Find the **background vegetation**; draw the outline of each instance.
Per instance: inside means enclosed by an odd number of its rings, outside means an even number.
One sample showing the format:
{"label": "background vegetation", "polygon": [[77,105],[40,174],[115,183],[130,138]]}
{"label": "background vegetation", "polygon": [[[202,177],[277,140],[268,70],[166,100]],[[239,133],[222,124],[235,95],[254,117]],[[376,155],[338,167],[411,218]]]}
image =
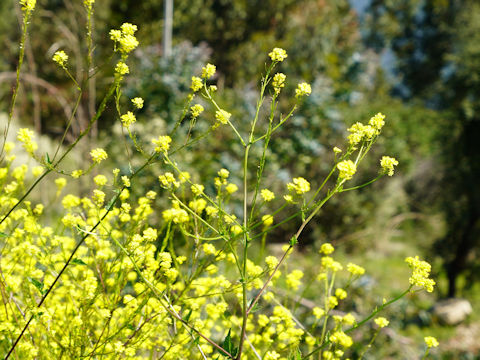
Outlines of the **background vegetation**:
{"label": "background vegetation", "polygon": [[[349,125],[380,111],[387,115],[388,125],[375,151],[377,156],[386,152],[400,160],[398,176],[391,182],[382,181],[356,192],[350,192],[332,202],[306,231],[298,261],[303,264],[307,273],[315,264],[309,254],[316,253],[320,242],[330,241],[343,253],[369,264],[367,272],[378,274],[360,290],[372,289],[366,302],[390,288],[397,278],[404,277],[402,259],[414,250],[432,263],[439,285],[438,297],[464,297],[479,307],[480,179],[480,5],[476,0],[345,1],[339,0],[271,0],[254,2],[246,0],[178,0],[174,2],[173,33],[173,56],[166,58],[162,52],[163,3],[158,1],[104,0],[96,5],[95,34],[95,66],[103,74],[91,83],[67,139],[71,141],[84,128],[98,101],[95,89],[104,89],[113,74],[102,70],[110,67],[108,31],[126,21],[139,24],[138,36],[141,46],[136,52],[126,95],[145,97],[145,106],[138,116],[137,132],[148,141],[152,130],[171,128],[182,112],[192,73],[198,72],[207,60],[217,65],[218,74],[214,81],[221,91],[221,104],[239,118],[252,118],[259,74],[264,70],[265,53],[277,45],[286,49],[290,60],[280,66],[292,85],[303,80],[312,83],[312,93],[293,120],[285,126],[271,146],[269,173],[276,175],[265,184],[275,190],[274,179],[287,180],[298,173],[308,179],[323,178],[327,173],[332,147],[339,143]],[[38,0],[38,12],[32,21],[30,33],[35,33],[26,44],[26,72],[22,79],[22,93],[31,95],[19,97],[16,115],[22,126],[34,127],[47,141],[61,136],[74,94],[51,60],[53,53],[60,48],[80,54],[85,46],[81,39],[85,26],[81,0]],[[399,354],[400,347],[414,345],[401,342],[405,335],[423,333],[435,334],[442,343],[437,356],[473,359],[480,351],[479,345],[464,340],[480,335],[480,317],[474,313],[468,322],[456,327],[443,327],[429,317],[434,298],[418,299],[420,311],[398,308],[399,315],[385,346],[385,356]],[[0,40],[3,50],[0,64],[0,110],[6,112],[14,79],[21,19],[19,5],[14,0],[0,2]],[[241,168],[240,151],[226,130],[208,142],[198,143],[197,152],[186,154],[184,160],[192,174],[213,178],[220,167]],[[89,140],[106,148],[116,164],[124,152],[122,141],[112,141],[112,134],[120,139],[123,135],[112,106],[102,118]],[[135,189],[140,193],[154,183],[159,174],[153,168]],[[288,241],[284,236],[299,225],[293,222],[279,229],[274,239],[282,244]],[[73,65],[80,74],[86,60],[80,56],[72,56]],[[367,180],[375,175],[377,164],[372,162],[371,170],[362,174]],[[214,151],[231,143],[227,152]],[[281,102],[280,107],[286,111],[291,104]],[[83,161],[80,148],[76,161]]]}

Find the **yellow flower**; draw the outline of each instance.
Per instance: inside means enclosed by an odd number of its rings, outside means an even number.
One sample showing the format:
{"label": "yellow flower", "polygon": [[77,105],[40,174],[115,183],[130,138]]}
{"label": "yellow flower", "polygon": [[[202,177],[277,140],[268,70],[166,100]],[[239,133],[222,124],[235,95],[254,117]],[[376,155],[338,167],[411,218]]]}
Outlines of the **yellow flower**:
{"label": "yellow flower", "polygon": [[22,10],[30,12],[34,10],[36,5],[36,0],[20,0],[19,2],[22,7]]}
{"label": "yellow flower", "polygon": [[337,164],[337,169],[338,169],[340,173],[338,178],[348,180],[352,178],[356,171],[356,166],[354,162],[350,160],[345,160]]}
{"label": "yellow flower", "polygon": [[99,186],[103,186],[107,183],[107,179],[106,176],[100,174],[100,175],[95,176],[94,179],[95,184]]}
{"label": "yellow flower", "polygon": [[329,340],[333,343],[337,343],[342,346],[346,348],[350,347],[353,345],[353,341],[351,337],[347,335],[342,331],[335,331],[331,336],[330,334]]}
{"label": "yellow flower", "polygon": [[398,161],[394,158],[386,156],[383,156],[380,161],[380,164],[383,170],[383,172],[388,174],[388,176],[393,176],[394,172],[394,166],[396,166],[398,165]]}
{"label": "yellow flower", "polygon": [[197,117],[204,111],[204,107],[202,105],[198,104],[194,105],[190,108],[192,115],[192,117],[196,118]]}
{"label": "yellow flower", "polygon": [[262,221],[265,227],[268,227],[272,225],[273,223],[273,216],[271,215],[265,215],[263,216],[262,217]]}
{"label": "yellow flower", "polygon": [[303,82],[303,83],[298,84],[297,88],[295,92],[296,94],[295,96],[298,98],[304,96],[309,96],[311,93],[311,86],[307,83]]}
{"label": "yellow flower", "polygon": [[218,175],[222,178],[224,179],[228,178],[229,174],[229,171],[227,169],[223,168],[222,169],[218,171]]}
{"label": "yellow flower", "polygon": [[272,61],[277,62],[281,62],[288,57],[288,56],[285,50],[281,48],[275,48],[268,54]]}
{"label": "yellow flower", "polygon": [[365,269],[364,268],[352,263],[348,263],[347,266],[347,271],[351,273],[353,275],[362,275],[365,273]]}
{"label": "yellow flower", "polygon": [[383,328],[389,325],[389,321],[385,318],[383,317],[379,317],[375,319],[374,320],[374,321],[379,328]]}
{"label": "yellow flower", "polygon": [[116,65],[115,69],[115,73],[116,73],[120,75],[124,75],[129,73],[129,69],[128,65],[126,65],[123,61],[119,61]]}
{"label": "yellow flower", "polygon": [[158,139],[152,139],[152,143],[156,146],[154,150],[155,152],[160,153],[160,152],[165,153],[169,150],[172,139],[168,136],[159,136]]}
{"label": "yellow flower", "polygon": [[272,201],[275,197],[275,194],[271,191],[267,189],[262,189],[261,191],[261,195],[262,199],[266,202]]}
{"label": "yellow flower", "polygon": [[376,129],[379,130],[383,127],[385,123],[384,118],[385,120],[385,115],[381,114],[383,113],[378,113],[370,119],[369,124],[370,125]]}
{"label": "yellow flower", "polygon": [[104,160],[108,158],[108,154],[104,150],[100,148],[96,148],[91,150],[90,154],[94,163],[98,163],[97,164]]}
{"label": "yellow flower", "polygon": [[305,179],[301,177],[296,177],[298,178],[294,178],[292,183],[287,183],[287,187],[289,191],[295,192],[300,195],[310,191],[310,183]]}
{"label": "yellow flower", "polygon": [[276,94],[278,94],[285,85],[286,75],[282,73],[278,73],[274,75],[272,84]]}
{"label": "yellow flower", "polygon": [[430,336],[426,336],[425,338],[424,336],[424,340],[428,348],[437,347],[439,346],[439,343],[435,337]]}
{"label": "yellow flower", "polygon": [[121,116],[121,121],[123,126],[128,128],[129,127],[134,123],[136,122],[136,118],[134,114],[132,112],[128,111],[127,113]]}
{"label": "yellow flower", "polygon": [[410,284],[424,288],[428,292],[433,292],[434,288],[435,282],[434,280],[429,278],[431,269],[431,265],[428,262],[419,260],[418,256],[414,257],[416,258],[411,257],[407,257],[405,260],[413,271],[411,276],[409,279]]}
{"label": "yellow flower", "polygon": [[67,62],[69,57],[68,56],[63,50],[61,50],[54,53],[52,60],[60,66],[64,68]]}
{"label": "yellow flower", "polygon": [[224,110],[217,110],[215,114],[216,120],[222,124],[227,124],[232,114]]}
{"label": "yellow flower", "polygon": [[238,189],[238,186],[235,184],[231,183],[227,185],[226,188],[225,188],[228,193],[231,194],[235,193]]}
{"label": "yellow flower", "polygon": [[144,100],[140,97],[136,97],[132,99],[131,100],[131,101],[135,108],[140,109],[142,109],[144,105]]}
{"label": "yellow flower", "polygon": [[203,78],[207,79],[212,77],[215,74],[216,70],[216,66],[211,64],[207,64],[206,66],[202,68],[202,78]]}
{"label": "yellow flower", "polygon": [[334,252],[335,249],[334,248],[330,243],[325,243],[321,245],[320,252],[326,255],[328,255]]}
{"label": "yellow flower", "polygon": [[199,91],[203,86],[203,82],[201,78],[194,76],[193,75],[192,80],[191,86],[190,88],[195,92]]}

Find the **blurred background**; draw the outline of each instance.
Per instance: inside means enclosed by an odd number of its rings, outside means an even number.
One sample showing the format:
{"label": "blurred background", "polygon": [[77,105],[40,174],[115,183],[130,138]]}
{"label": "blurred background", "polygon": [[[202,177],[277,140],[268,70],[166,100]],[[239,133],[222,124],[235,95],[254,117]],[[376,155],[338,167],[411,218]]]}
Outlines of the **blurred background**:
{"label": "blurred background", "polygon": [[[372,303],[405,288],[409,272],[403,258],[417,254],[432,263],[439,289],[432,295],[415,296],[392,309],[393,324],[378,358],[415,358],[420,343],[407,338],[433,334],[442,342],[434,357],[448,359],[480,359],[480,316],[476,311],[480,305],[480,1],[468,0],[174,0],[170,18],[161,0],[96,0],[94,63],[98,75],[90,81],[72,128],[67,135],[67,143],[79,135],[102,98],[113,75],[112,45],[107,32],[126,21],[139,25],[137,36],[141,44],[130,60],[130,73],[123,91],[128,97],[141,96],[146,100],[135,128],[140,140],[150,141],[151,135],[167,132],[181,115],[192,77],[207,61],[216,64],[218,71],[213,83],[217,86],[219,103],[232,114],[240,129],[245,130],[254,114],[259,82],[272,47],[284,47],[290,57],[278,69],[287,75],[287,87],[279,108],[285,113],[291,107],[293,90],[300,80],[312,83],[312,93],[291,121],[272,139],[264,185],[281,194],[287,180],[301,175],[317,186],[331,168],[333,146],[344,147],[346,128],[356,121],[366,121],[377,112],[385,113],[387,122],[380,140],[356,178],[358,184],[370,179],[378,173],[378,159],[383,155],[393,156],[401,162],[395,175],[358,191],[345,193],[331,201],[308,228],[301,242],[302,250],[293,260],[303,264],[305,273],[315,276],[319,245],[326,241],[332,242],[343,256],[366,267],[372,277],[366,277],[359,294]],[[33,127],[46,145],[59,140],[75,101],[75,88],[50,59],[61,48],[69,54],[72,74],[81,80],[85,63],[85,18],[82,0],[38,0],[30,30],[15,125]],[[212,179],[222,166],[239,175],[241,148],[228,129],[223,129],[175,159],[196,177]],[[0,1],[0,112],[7,112],[18,55],[21,17],[18,0]],[[78,163],[92,143],[107,148],[113,166],[124,164],[123,172],[129,171],[123,141],[112,141],[112,136],[125,139],[112,103],[86,142],[73,157]],[[134,188],[138,195],[155,186],[160,169],[151,168]],[[271,239],[284,244],[298,224],[299,218],[278,229]],[[199,120],[195,131],[200,133],[210,125]],[[309,289],[304,296],[315,296],[315,289]],[[142,160],[132,155],[132,164]],[[188,123],[180,131],[188,131]],[[168,35],[171,28],[171,46]]]}

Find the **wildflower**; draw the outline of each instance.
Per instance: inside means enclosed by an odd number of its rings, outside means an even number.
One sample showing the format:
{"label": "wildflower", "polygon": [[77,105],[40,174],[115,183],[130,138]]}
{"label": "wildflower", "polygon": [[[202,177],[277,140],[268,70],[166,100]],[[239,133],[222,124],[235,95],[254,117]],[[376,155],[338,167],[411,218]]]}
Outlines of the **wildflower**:
{"label": "wildflower", "polygon": [[335,154],[338,154],[342,152],[342,150],[340,148],[336,147],[334,147],[333,150]]}
{"label": "wildflower", "polygon": [[383,317],[379,317],[375,319],[374,320],[375,324],[380,328],[383,328],[389,325],[389,321],[385,318]]}
{"label": "wildflower", "polygon": [[136,25],[129,23],[123,23],[121,26],[121,30],[123,34],[128,35],[134,35],[134,34],[138,29]]}
{"label": "wildflower", "polygon": [[217,86],[215,85],[210,85],[209,88],[209,92],[213,93],[217,91]]}
{"label": "wildflower", "polygon": [[334,252],[335,249],[334,248],[330,243],[325,243],[323,244],[322,244],[320,249],[320,253],[322,253],[326,255],[328,255]]}
{"label": "wildflower", "polygon": [[347,297],[347,293],[344,289],[340,288],[337,288],[335,291],[335,295],[338,299],[342,300],[346,298]]}
{"label": "wildflower", "polygon": [[328,303],[328,308],[331,309],[335,308],[338,304],[338,301],[336,297],[335,296],[331,296],[328,298],[327,305]]}
{"label": "wildflower", "polygon": [[271,191],[267,189],[262,189],[260,193],[261,193],[261,195],[262,199],[266,202],[272,201],[275,197],[275,194]]}
{"label": "wildflower", "polygon": [[352,263],[348,263],[347,266],[347,271],[351,273],[353,275],[362,275],[365,273],[365,269],[364,268]]}
{"label": "wildflower", "polygon": [[94,177],[94,181],[97,186],[103,186],[107,183],[107,179],[106,176],[100,174]]}
{"label": "wildflower", "polygon": [[288,190],[291,191],[295,192],[300,195],[310,191],[310,183],[305,179],[301,177],[296,177],[298,178],[294,178],[292,183],[288,183],[287,186]]}
{"label": "wildflower", "polygon": [[321,319],[325,314],[325,310],[321,308],[318,307],[314,307],[312,311],[313,311],[313,315],[314,315],[316,319]]}
{"label": "wildflower", "polygon": [[273,216],[271,215],[265,215],[263,216],[262,217],[262,221],[265,227],[268,227],[272,225],[273,223]]}
{"label": "wildflower", "polygon": [[203,244],[203,250],[206,255],[215,255],[216,251],[217,251],[214,245],[210,244],[206,243],[208,244]]}
{"label": "wildflower", "polygon": [[197,118],[204,110],[204,107],[202,105],[198,104],[194,105],[190,108],[192,115],[193,118]]}
{"label": "wildflower", "polygon": [[266,263],[269,270],[273,270],[277,265],[279,263],[278,259],[274,256],[267,256],[265,259],[265,263]]}
{"label": "wildflower", "polygon": [[189,202],[189,207],[195,212],[199,214],[201,214],[205,208],[207,204],[206,200],[202,199],[197,199]]}
{"label": "wildflower", "polygon": [[127,54],[134,50],[138,45],[139,43],[136,38],[135,36],[127,34],[129,35],[123,35],[119,42],[120,46],[120,50],[123,54]]}
{"label": "wildflower", "polygon": [[215,217],[216,217],[218,213],[218,209],[212,206],[207,206],[205,210],[208,216]]}
{"label": "wildflower", "polygon": [[224,110],[217,110],[215,114],[216,120],[222,124],[227,124],[232,114]]}
{"label": "wildflower", "polygon": [[163,187],[168,188],[170,188],[171,185],[178,188],[180,186],[179,182],[177,182],[174,176],[171,172],[167,172],[164,174],[159,176],[159,181]]}
{"label": "wildflower", "polygon": [[430,336],[426,336],[425,338],[424,336],[424,340],[428,348],[437,347],[439,346],[439,343],[435,337]]}
{"label": "wildflower", "polygon": [[276,94],[279,94],[281,90],[285,85],[286,75],[282,73],[278,73],[274,75],[272,84]]}
{"label": "wildflower", "polygon": [[68,56],[63,50],[59,50],[61,51],[56,51],[52,58],[55,63],[56,63],[64,69],[67,62],[69,57]]}
{"label": "wildflower", "polygon": [[34,132],[31,130],[27,128],[20,128],[18,131],[17,136],[17,140],[23,143],[24,148],[28,153],[32,154],[37,150],[38,146],[36,142],[32,141],[33,135],[34,137]]}
{"label": "wildflower", "polygon": [[100,148],[95,148],[97,149],[93,149],[90,151],[90,155],[92,158],[93,162],[98,164],[99,163],[104,160],[108,158],[108,154],[104,150]]}
{"label": "wildflower", "polygon": [[229,171],[227,169],[223,168],[222,169],[218,171],[218,175],[222,178],[224,179],[228,178],[229,174]]}
{"label": "wildflower", "polygon": [[353,345],[353,341],[351,337],[347,335],[342,331],[335,331],[329,338],[331,342],[340,344],[342,346],[346,348],[350,347]]}
{"label": "wildflower", "polygon": [[201,78],[194,76],[193,75],[192,80],[191,86],[190,88],[195,92],[199,91],[203,86],[203,82]]}
{"label": "wildflower", "polygon": [[169,150],[172,139],[168,136],[159,136],[158,139],[152,139],[152,143],[156,146],[154,150],[155,152],[160,153],[160,152],[165,153]]}
{"label": "wildflower", "polygon": [[432,292],[434,288],[435,281],[429,278],[430,273],[431,269],[431,265],[428,262],[419,260],[418,256],[414,257],[416,258],[408,257],[405,260],[413,271],[411,276],[409,279],[410,284],[424,288],[428,292]]}
{"label": "wildflower", "polygon": [[204,186],[200,184],[194,184],[191,186],[191,190],[193,194],[197,196],[203,193],[204,189]]}
{"label": "wildflower", "polygon": [[299,98],[303,96],[309,96],[311,93],[311,86],[307,83],[303,82],[303,83],[298,84],[297,88],[295,92],[296,94],[296,98]]}
{"label": "wildflower", "polygon": [[78,178],[83,175],[83,170],[74,170],[71,175],[74,178]]}
{"label": "wildflower", "polygon": [[36,5],[36,0],[20,0],[19,2],[22,7],[22,10],[26,12],[30,12],[34,10]]}
{"label": "wildflower", "polygon": [[229,194],[232,194],[236,192],[237,190],[238,192],[238,186],[235,184],[231,183],[227,185],[225,189]]}
{"label": "wildflower", "polygon": [[356,171],[356,166],[354,162],[350,160],[345,160],[337,164],[337,168],[340,172],[339,177],[341,179],[348,180],[352,178]]}
{"label": "wildflower", "polygon": [[287,286],[295,290],[298,290],[299,286],[303,283],[299,280],[304,276],[304,274],[301,270],[295,269],[297,270],[294,270],[290,273],[287,276],[286,282]]}
{"label": "wildflower", "polygon": [[144,105],[144,100],[140,97],[136,97],[132,99],[131,100],[131,101],[135,108],[140,109],[142,109]]}
{"label": "wildflower", "polygon": [[128,176],[122,176],[121,179],[123,183],[123,184],[125,187],[129,187],[131,186],[130,179],[129,180]]}
{"label": "wildflower", "polygon": [[376,129],[379,130],[383,127],[385,123],[384,118],[385,120],[385,115],[384,115],[381,113],[377,113],[376,115],[372,117],[369,121],[369,125],[370,125]]}
{"label": "wildflower", "polygon": [[342,318],[342,322],[346,324],[351,326],[355,324],[356,320],[354,316],[350,313],[348,313]]}
{"label": "wildflower", "polygon": [[288,56],[285,50],[281,48],[275,48],[268,54],[272,61],[275,62],[281,62],[288,57]]}
{"label": "wildflower", "polygon": [[137,26],[129,23],[123,23],[120,30],[111,30],[109,34],[110,34],[110,39],[114,41],[116,46],[118,42],[119,48],[115,47],[115,51],[119,50],[122,54],[126,55],[132,51],[137,47],[139,43],[134,34],[137,30]]}
{"label": "wildflower", "polygon": [[84,0],[84,5],[87,10],[91,10],[93,6],[93,5],[95,2],[95,0]]}
{"label": "wildflower", "polygon": [[132,112],[128,111],[127,113],[121,116],[121,121],[123,126],[128,128],[129,127],[134,123],[136,122],[136,118],[134,114]]}
{"label": "wildflower", "polygon": [[383,172],[388,174],[388,176],[393,176],[394,172],[394,166],[396,166],[398,165],[398,161],[394,158],[386,156],[383,156],[380,161],[380,164],[382,168]]}
{"label": "wildflower", "polygon": [[125,75],[129,73],[129,69],[128,65],[126,65],[123,61],[119,61],[116,65],[115,69],[115,73],[121,75],[119,76]]}
{"label": "wildflower", "polygon": [[202,68],[202,78],[206,79],[210,78],[215,74],[216,70],[216,66],[209,63],[207,65]]}

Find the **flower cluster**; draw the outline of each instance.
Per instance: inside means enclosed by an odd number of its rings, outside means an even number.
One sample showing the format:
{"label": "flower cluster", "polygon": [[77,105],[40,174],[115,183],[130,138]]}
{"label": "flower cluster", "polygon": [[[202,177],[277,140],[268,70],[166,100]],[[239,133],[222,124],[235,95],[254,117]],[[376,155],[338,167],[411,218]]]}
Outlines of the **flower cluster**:
{"label": "flower cluster", "polygon": [[292,182],[287,184],[287,189],[291,192],[293,192],[299,195],[301,195],[306,193],[311,190],[310,189],[310,183],[305,179],[301,177],[296,177],[298,178],[294,178]]}
{"label": "flower cluster", "polygon": [[65,68],[66,64],[68,61],[68,55],[62,50],[56,52],[55,53],[52,58],[55,63],[57,63],[60,67]]}
{"label": "flower cluster", "polygon": [[339,179],[346,180],[350,180],[356,172],[356,165],[353,161],[349,160],[345,160],[337,164],[337,166],[336,166],[339,171]]}
{"label": "flower cluster", "polygon": [[115,45],[115,51],[120,51],[124,55],[126,55],[135,49],[139,44],[139,43],[134,34],[137,30],[137,26],[129,23],[125,23],[121,25],[120,30],[110,30],[110,39],[114,41]]}
{"label": "flower cluster", "polygon": [[97,149],[93,149],[90,151],[90,155],[91,157],[93,162],[98,164],[99,163],[104,160],[108,158],[108,155],[105,150],[100,148],[95,148]]}
{"label": "flower cluster", "polygon": [[155,152],[160,153],[160,152],[165,153],[169,150],[172,139],[168,136],[159,136],[158,139],[152,139],[152,143],[157,146],[154,148]]}
{"label": "flower cluster", "polygon": [[412,274],[409,280],[410,284],[423,288],[428,292],[433,292],[435,284],[434,280],[429,278],[431,269],[431,265],[428,262],[420,260],[418,256],[413,257],[407,257],[405,260],[412,270]]}
{"label": "flower cluster", "polygon": [[281,48],[275,48],[268,54],[272,61],[275,62],[281,62],[285,60],[288,56],[285,50]]}
{"label": "flower cluster", "polygon": [[394,158],[386,156],[383,156],[380,161],[380,164],[382,168],[383,172],[388,174],[388,176],[393,176],[394,172],[394,167],[398,165],[399,164],[397,160]]}

